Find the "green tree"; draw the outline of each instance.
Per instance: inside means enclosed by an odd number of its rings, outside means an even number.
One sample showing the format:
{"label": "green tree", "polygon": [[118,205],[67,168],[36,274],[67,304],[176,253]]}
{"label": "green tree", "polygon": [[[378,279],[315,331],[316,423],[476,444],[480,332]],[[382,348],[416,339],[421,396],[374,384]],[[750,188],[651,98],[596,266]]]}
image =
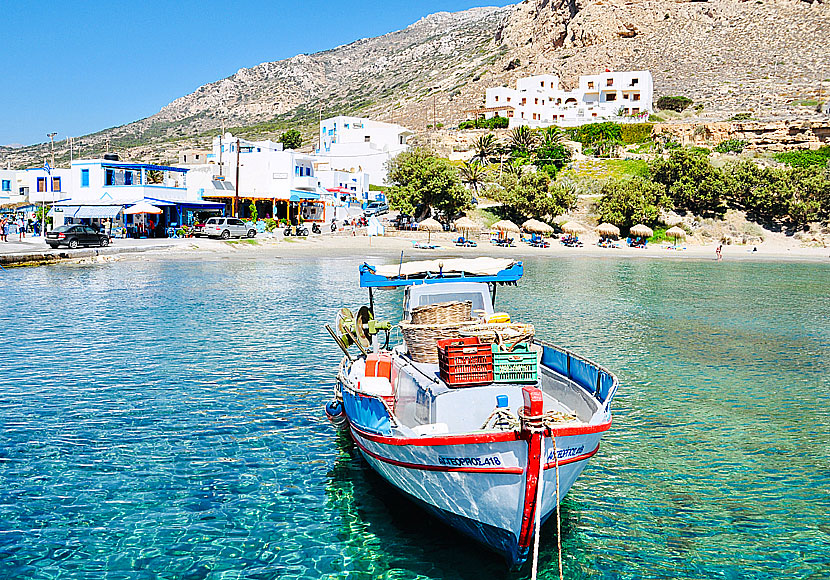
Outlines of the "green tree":
{"label": "green tree", "polygon": [[668,159],[659,158],[650,164],[650,174],[653,181],[663,186],[665,192],[677,208],[687,210],[699,215],[721,214],[725,212],[722,195],[727,185],[723,172],[712,165],[707,157],[683,148],[672,151]]}
{"label": "green tree", "polygon": [[475,153],[471,161],[482,165],[486,165],[492,162],[499,154],[500,146],[494,135],[489,133],[481,136],[474,142],[473,146]]}
{"label": "green tree", "polygon": [[606,182],[600,190],[601,195],[596,208],[601,222],[609,222],[623,229],[627,229],[638,223],[653,224],[657,221],[661,209],[670,209],[672,205],[662,186],[644,177],[635,177],[621,180],[613,179]]}
{"label": "green tree", "polygon": [[457,170],[445,159],[437,157],[425,149],[417,148],[410,151],[402,152],[387,163],[388,180],[392,186],[388,192],[390,207],[413,216],[419,207],[421,215],[426,215],[430,207],[442,213],[446,219],[451,219],[461,211],[470,206],[471,198],[469,191],[463,187]]}
{"label": "green tree", "polygon": [[257,210],[255,202],[252,201],[249,206],[250,216],[250,220],[254,222],[258,221],[258,210]]}
{"label": "green tree", "polygon": [[569,148],[563,144],[565,134],[559,127],[548,127],[540,131],[541,137],[539,147],[535,150],[534,163],[537,168],[547,173],[554,178],[558,170],[563,168],[571,159],[571,152]]}
{"label": "green tree", "polygon": [[535,150],[538,140],[537,134],[525,125],[514,128],[511,132],[509,139],[509,145],[512,155],[518,157],[529,157]]}
{"label": "green tree", "polygon": [[299,148],[302,144],[302,136],[299,130],[295,129],[290,129],[281,134],[280,141],[283,145],[284,149],[289,150],[294,150]]}
{"label": "green tree", "polygon": [[486,182],[487,174],[483,166],[477,163],[467,162],[459,168],[459,172],[461,180],[472,189],[476,196],[480,187]]}
{"label": "green tree", "polygon": [[517,176],[511,173],[503,174],[497,186],[490,189],[490,195],[500,202],[506,214],[515,221],[521,222],[529,218],[534,218],[548,221],[574,207],[577,199],[575,190],[572,186],[554,183],[545,172],[532,172]]}

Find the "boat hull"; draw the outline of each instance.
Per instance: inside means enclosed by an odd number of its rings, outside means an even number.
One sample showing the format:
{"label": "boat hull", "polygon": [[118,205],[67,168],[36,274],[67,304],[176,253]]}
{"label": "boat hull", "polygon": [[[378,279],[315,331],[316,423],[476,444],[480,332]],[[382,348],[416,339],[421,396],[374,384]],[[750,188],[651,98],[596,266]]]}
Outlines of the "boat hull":
{"label": "boat hull", "polygon": [[[372,433],[350,423],[350,432],[361,453],[371,467],[388,482],[447,524],[505,557],[510,566],[519,566],[526,560],[533,533],[533,519],[539,458],[532,456],[532,446],[516,432],[511,432],[412,438],[390,437]],[[565,495],[598,449],[600,437],[608,424],[570,429],[555,435],[559,467],[559,498]],[[541,453],[545,466],[543,481],[541,516],[542,522],[557,508],[556,465],[551,436],[545,436]]]}

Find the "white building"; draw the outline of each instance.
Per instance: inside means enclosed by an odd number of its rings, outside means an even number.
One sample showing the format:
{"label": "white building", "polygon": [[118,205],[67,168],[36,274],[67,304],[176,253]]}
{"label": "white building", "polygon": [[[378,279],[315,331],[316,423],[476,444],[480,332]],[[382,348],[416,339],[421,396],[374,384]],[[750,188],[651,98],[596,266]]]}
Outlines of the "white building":
{"label": "white building", "polygon": [[237,214],[244,219],[251,216],[250,204],[254,203],[259,218],[269,217],[290,219],[297,215],[313,216],[306,219],[323,221],[324,217],[325,196],[319,191],[315,168],[316,159],[312,156],[291,150],[284,150],[282,144],[268,140],[262,141],[249,141],[227,133],[214,138],[212,151],[207,157],[207,165],[192,169],[188,176],[188,188],[197,195],[224,203],[228,214]]}
{"label": "white building", "polygon": [[515,89],[500,87],[486,89],[485,107],[466,112],[481,117],[507,116],[511,127],[525,125],[534,128],[556,125],[572,126],[609,120],[628,122],[644,121],[653,110],[653,80],[650,71],[606,72],[600,74],[580,77],[578,88],[571,91],[560,89],[560,79],[555,75],[540,75],[518,79]]}
{"label": "white building", "polygon": [[352,173],[367,172],[371,184],[380,185],[387,183],[385,163],[400,153],[408,149],[407,141],[413,132],[399,125],[375,121],[363,118],[344,116],[338,116],[321,121],[316,156],[318,160],[318,169],[344,171]]}

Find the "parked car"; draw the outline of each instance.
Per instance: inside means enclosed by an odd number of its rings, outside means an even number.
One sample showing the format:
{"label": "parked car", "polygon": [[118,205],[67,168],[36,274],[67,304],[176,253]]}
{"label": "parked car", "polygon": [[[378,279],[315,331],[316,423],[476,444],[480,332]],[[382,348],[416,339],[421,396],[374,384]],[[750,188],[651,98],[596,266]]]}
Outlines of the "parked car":
{"label": "parked car", "polygon": [[366,216],[376,216],[388,213],[389,207],[387,203],[378,201],[371,201],[367,206],[364,211]]}
{"label": "parked car", "polygon": [[60,226],[46,233],[46,242],[51,248],[56,248],[62,245],[67,245],[71,250],[83,245],[94,245],[103,247],[109,245],[110,241],[110,237],[104,232],[99,231],[92,227],[80,224],[68,225]]}
{"label": "parked car", "polygon": [[194,237],[201,237],[205,235],[205,222],[195,223],[191,231],[191,235]]}
{"label": "parked car", "polygon": [[233,237],[241,238],[246,237],[251,238],[255,237],[257,232],[255,228],[249,228],[242,219],[227,217],[215,217],[207,219],[203,231],[203,235],[210,237],[217,237],[221,239],[226,239]]}

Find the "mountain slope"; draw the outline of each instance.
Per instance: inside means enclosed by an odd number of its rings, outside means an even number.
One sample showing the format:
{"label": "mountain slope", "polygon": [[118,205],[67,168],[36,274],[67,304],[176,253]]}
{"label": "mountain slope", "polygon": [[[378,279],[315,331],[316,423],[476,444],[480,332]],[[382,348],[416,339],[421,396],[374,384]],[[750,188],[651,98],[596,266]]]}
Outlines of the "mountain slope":
{"label": "mountain slope", "polygon": [[[314,54],[298,56],[245,69],[176,100],[151,117],[81,138],[84,156],[102,152],[107,139],[118,150],[130,147],[131,158],[161,161],[173,159],[178,149],[205,144],[223,123],[248,136],[273,136],[290,126],[299,126],[310,140],[320,114],[354,113],[422,129],[434,122],[452,125],[463,118],[464,110],[482,104],[485,87],[514,83],[517,77],[544,72],[556,72],[570,88],[578,76],[606,69],[649,69],[654,73],[656,95],[683,94],[704,105],[703,117],[721,120],[736,112],[752,110],[757,118],[811,116],[812,108],[792,105],[830,98],[830,4],[787,0],[680,2],[665,0],[527,0],[504,8],[479,8],[457,13],[436,13],[402,30]],[[41,145],[0,152],[0,164],[41,163]],[[55,147],[59,159],[68,155],[62,142]]]}

